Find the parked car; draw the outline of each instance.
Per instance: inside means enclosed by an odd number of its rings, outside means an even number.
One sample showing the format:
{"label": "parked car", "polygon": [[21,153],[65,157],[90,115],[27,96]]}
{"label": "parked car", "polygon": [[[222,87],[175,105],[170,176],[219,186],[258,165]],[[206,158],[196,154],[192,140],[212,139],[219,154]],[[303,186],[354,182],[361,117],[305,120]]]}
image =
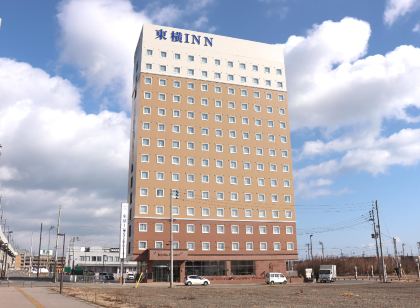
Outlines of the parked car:
{"label": "parked car", "polygon": [[136,281],[135,276],[135,274],[133,273],[127,273],[126,276],[126,281],[129,282],[134,282]]}
{"label": "parked car", "polygon": [[[43,267],[39,268],[39,273],[42,274],[49,273],[48,269],[46,268],[41,268]],[[38,270],[37,268],[33,268],[31,272],[34,274],[37,274]]]}
{"label": "parked car", "polygon": [[269,272],[271,273],[266,273],[266,277],[265,278],[266,284],[272,284],[270,285],[277,283],[282,284],[286,284],[287,282],[287,277],[285,276],[281,273]]}
{"label": "parked car", "polygon": [[104,273],[99,273],[99,280],[104,281],[104,282],[107,281],[114,281],[114,275],[111,273],[106,273],[102,272]]}
{"label": "parked car", "polygon": [[210,284],[210,281],[207,279],[203,277],[196,275],[190,275],[186,277],[185,281],[185,285],[189,286],[194,285],[201,285],[206,286]]}

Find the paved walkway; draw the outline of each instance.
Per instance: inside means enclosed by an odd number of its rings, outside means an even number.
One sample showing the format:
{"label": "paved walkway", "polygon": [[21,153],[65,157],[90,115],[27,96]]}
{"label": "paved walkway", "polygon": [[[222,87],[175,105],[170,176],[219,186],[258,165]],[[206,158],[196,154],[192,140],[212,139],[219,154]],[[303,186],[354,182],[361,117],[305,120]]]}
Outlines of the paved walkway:
{"label": "paved walkway", "polygon": [[0,306],[6,308],[6,307],[19,308],[54,308],[58,307],[63,308],[69,308],[73,307],[82,308],[87,308],[98,307],[76,299],[64,296],[50,290],[46,287],[25,288],[16,286],[11,286],[9,287],[0,287]]}

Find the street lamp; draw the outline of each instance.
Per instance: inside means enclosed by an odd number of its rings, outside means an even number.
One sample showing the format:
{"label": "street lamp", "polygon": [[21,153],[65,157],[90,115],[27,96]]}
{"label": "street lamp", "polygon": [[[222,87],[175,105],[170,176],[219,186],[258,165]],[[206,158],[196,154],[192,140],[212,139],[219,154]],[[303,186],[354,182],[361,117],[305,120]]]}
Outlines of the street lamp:
{"label": "street lamp", "polygon": [[322,259],[324,259],[324,245],[322,241],[319,241],[319,245],[321,245],[322,253]]}
{"label": "street lamp", "polygon": [[[63,283],[64,271],[64,262],[62,262],[62,267],[60,279],[60,294],[62,294]],[[63,240],[62,253],[62,257],[64,257],[65,251],[65,233],[57,233],[57,236],[63,236]]]}

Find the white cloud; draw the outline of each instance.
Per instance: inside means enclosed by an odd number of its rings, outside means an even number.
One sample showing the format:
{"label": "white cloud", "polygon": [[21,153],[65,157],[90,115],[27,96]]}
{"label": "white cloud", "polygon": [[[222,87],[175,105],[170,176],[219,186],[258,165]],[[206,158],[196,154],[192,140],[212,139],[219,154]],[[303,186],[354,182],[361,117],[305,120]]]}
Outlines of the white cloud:
{"label": "white cloud", "polygon": [[132,73],[134,53],[141,29],[143,24],[152,20],[142,12],[136,12],[129,1],[95,0],[88,1],[78,0],[65,1],[59,6],[57,16],[60,27],[61,58],[63,62],[76,67],[87,81],[88,86],[93,88],[100,93],[116,94],[123,106],[128,109],[132,88]]}
{"label": "white cloud", "polygon": [[[420,108],[420,49],[412,46],[400,46],[385,55],[379,54],[365,57],[370,35],[370,27],[366,22],[350,18],[345,18],[338,22],[327,21],[314,27],[306,37],[291,36],[285,45],[286,71],[288,78],[289,104],[291,117],[291,125],[294,130],[305,129],[317,129],[324,133],[315,140],[307,140],[295,156],[298,160],[317,158],[317,163],[309,165],[296,171],[297,187],[304,187],[300,191],[304,192],[317,187],[315,184],[317,177],[329,178],[338,174],[352,170],[358,170],[375,174],[386,172],[387,168],[396,165],[405,166],[419,163],[417,148],[410,142],[419,142],[416,130],[402,130],[390,136],[381,136],[383,126],[386,120],[395,119],[405,123],[415,124],[420,122],[420,117],[412,115],[408,110],[412,108]],[[395,145],[395,139],[400,139],[403,144]],[[322,186],[321,193],[325,194],[329,191]],[[398,149],[407,149],[399,153]]]}
{"label": "white cloud", "polygon": [[409,122],[415,122],[419,120],[411,116],[406,112],[407,107],[412,106],[420,107],[420,49],[412,46],[400,46],[387,54],[363,57],[366,50],[370,33],[369,25],[365,22],[349,18],[345,18],[339,22],[328,21],[314,28],[306,38],[298,37],[290,37],[285,46],[289,96],[293,129],[322,127],[332,131],[347,126],[364,126],[379,131],[383,119],[399,119]]}
{"label": "white cloud", "polygon": [[413,27],[412,31],[414,32],[416,32],[420,33],[420,23],[418,23]]}
{"label": "white cloud", "polygon": [[[105,216],[109,220],[113,217],[117,217],[119,202],[126,198],[126,179],[129,142],[129,129],[130,121],[126,114],[104,111],[98,114],[88,114],[80,108],[81,100],[80,91],[64,78],[49,75],[45,72],[27,64],[0,57],[0,96],[2,100],[0,106],[0,138],[2,146],[0,177],[4,204],[8,220],[13,227],[23,231],[37,228],[38,222],[53,223],[58,204],[62,204],[66,207],[67,217],[63,220],[68,222],[71,216],[76,225],[94,225],[100,223]],[[104,231],[92,231],[93,238]],[[84,232],[76,228],[71,228],[70,232]],[[110,240],[115,243],[116,235]]]}
{"label": "white cloud", "polygon": [[386,6],[384,14],[384,20],[386,24],[391,26],[398,18],[403,16],[414,10],[419,7],[420,2],[417,0],[387,0]]}
{"label": "white cloud", "polygon": [[199,16],[187,26],[202,30],[208,28],[214,30],[214,27],[209,26],[205,8],[212,4],[213,0],[188,1],[186,5],[187,9],[174,4],[170,4],[163,6],[158,2],[152,2],[142,11],[136,11],[129,0],[92,0],[88,1],[80,0],[66,0],[59,5],[57,16],[60,28],[61,61],[77,68],[85,79],[89,88],[93,89],[99,94],[112,95],[118,99],[119,103],[126,110],[130,110],[132,85],[132,74],[134,53],[143,23],[154,23],[167,25],[177,22],[185,23],[186,17]]}

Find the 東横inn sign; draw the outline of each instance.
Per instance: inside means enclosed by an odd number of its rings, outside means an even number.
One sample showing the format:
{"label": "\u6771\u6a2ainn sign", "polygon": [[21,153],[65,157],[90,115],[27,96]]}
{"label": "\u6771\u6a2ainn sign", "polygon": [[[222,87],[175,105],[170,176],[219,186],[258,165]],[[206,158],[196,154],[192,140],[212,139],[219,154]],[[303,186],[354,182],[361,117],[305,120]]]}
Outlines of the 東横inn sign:
{"label": "\u6771\u6a2ainn sign", "polygon": [[173,42],[192,44],[212,47],[213,45],[213,38],[211,37],[204,36],[198,35],[177,31],[171,31],[169,36],[168,31],[161,29],[157,29],[159,30],[154,30],[156,31],[156,35],[155,39],[163,40],[167,40],[168,38]]}

